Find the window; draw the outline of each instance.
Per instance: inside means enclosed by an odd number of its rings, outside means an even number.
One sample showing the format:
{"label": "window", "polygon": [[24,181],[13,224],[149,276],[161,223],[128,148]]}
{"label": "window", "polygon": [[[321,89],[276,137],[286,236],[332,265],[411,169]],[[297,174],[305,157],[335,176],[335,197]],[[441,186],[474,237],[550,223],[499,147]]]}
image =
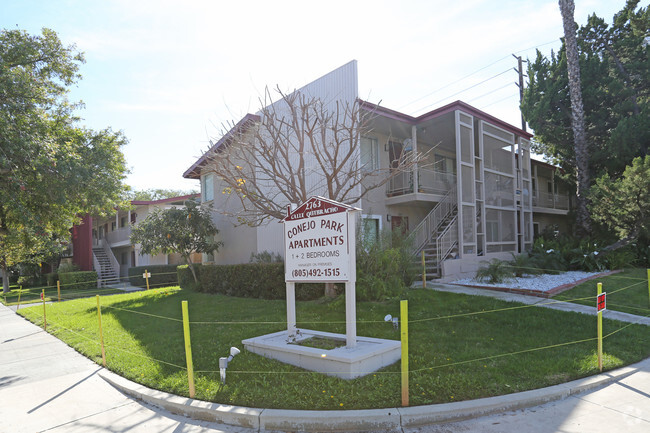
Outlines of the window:
{"label": "window", "polygon": [[206,174],[202,179],[202,183],[203,201],[212,201],[214,198],[214,174]]}
{"label": "window", "polygon": [[445,155],[435,154],[435,159],[434,168],[436,171],[455,174],[456,170],[456,162],[455,158],[446,157]]}
{"label": "window", "polygon": [[381,228],[381,217],[373,215],[364,215],[362,218],[362,228],[363,242],[365,249],[379,241],[379,236]]}
{"label": "window", "polygon": [[111,231],[115,231],[116,229],[116,224],[115,222],[111,222]]}
{"label": "window", "polygon": [[122,216],[120,220],[120,228],[122,228],[126,227],[127,223],[128,216]]}
{"label": "window", "polygon": [[375,171],[379,169],[379,153],[378,140],[373,138],[361,137],[360,148],[361,171],[366,172],[370,172]]}
{"label": "window", "polygon": [[556,182],[555,185],[552,181],[548,181],[547,184],[547,188],[548,194],[553,194],[553,191],[556,195],[558,192],[558,185]]}

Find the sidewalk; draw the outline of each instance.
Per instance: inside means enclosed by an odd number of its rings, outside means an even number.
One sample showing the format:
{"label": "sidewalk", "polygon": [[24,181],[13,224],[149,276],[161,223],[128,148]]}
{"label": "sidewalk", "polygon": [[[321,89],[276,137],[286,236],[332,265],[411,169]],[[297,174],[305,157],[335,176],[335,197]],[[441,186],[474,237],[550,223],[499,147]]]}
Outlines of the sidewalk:
{"label": "sidewalk", "polygon": [[196,433],[219,432],[251,432],[251,430],[213,423],[209,423],[173,415],[163,410],[147,406],[124,395],[111,386],[98,375],[105,369],[87,359],[59,340],[16,314],[4,305],[0,306],[0,431],[16,433],[51,432],[131,432],[138,433],[159,432]]}
{"label": "sidewalk", "polygon": [[[597,308],[584,305],[538,297],[493,290],[475,288],[451,284],[437,283],[428,282],[426,287],[434,290],[439,291],[478,296],[492,297],[507,302],[515,302],[563,311],[592,315],[597,315]],[[606,309],[603,313],[603,318],[650,326],[650,317],[639,316]]]}
{"label": "sidewalk", "polygon": [[[93,363],[54,337],[0,305],[0,417],[3,431],[18,432],[52,431],[57,432],[195,432],[314,431],[357,431],[362,430],[412,432],[484,431],[495,432],[549,432],[616,431],[643,432],[650,431],[650,358],[634,365],[599,375],[551,387],[514,394],[469,401],[416,407],[352,411],[303,411],[245,408],[198,401],[150,389],[122,378]],[[217,420],[251,428],[220,424]]]}

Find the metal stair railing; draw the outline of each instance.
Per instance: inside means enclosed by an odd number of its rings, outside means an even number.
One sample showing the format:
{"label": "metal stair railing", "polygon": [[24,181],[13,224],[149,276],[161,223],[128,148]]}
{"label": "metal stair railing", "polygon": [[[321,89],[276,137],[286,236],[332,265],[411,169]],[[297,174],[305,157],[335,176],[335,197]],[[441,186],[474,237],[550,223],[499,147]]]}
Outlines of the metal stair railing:
{"label": "metal stair railing", "polygon": [[414,254],[420,253],[428,243],[432,241],[441,227],[446,218],[452,214],[457,207],[457,199],[456,188],[451,188],[442,199],[420,223],[414,229],[409,236],[413,243],[414,250]]}
{"label": "metal stair railing", "polygon": [[437,264],[439,273],[441,273],[442,262],[449,257],[455,246],[458,246],[458,226],[457,228],[458,219],[455,215],[454,217],[442,232],[436,239],[436,249],[438,257]]}

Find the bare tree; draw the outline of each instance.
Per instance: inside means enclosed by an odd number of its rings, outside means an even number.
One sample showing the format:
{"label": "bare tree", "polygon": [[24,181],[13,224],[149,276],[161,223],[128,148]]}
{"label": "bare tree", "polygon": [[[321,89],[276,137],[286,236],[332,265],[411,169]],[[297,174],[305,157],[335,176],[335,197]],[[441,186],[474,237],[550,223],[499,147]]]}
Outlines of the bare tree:
{"label": "bare tree", "polygon": [[559,0],[559,6],[562,16],[566,50],[569,88],[572,114],[572,126],[573,132],[576,164],[577,194],[577,207],[576,218],[578,234],[585,235],[591,233],[591,220],[588,205],[588,192],[590,184],[589,167],[589,151],[587,143],[585,130],[584,109],[582,98],[579,57],[576,35],[576,25],[574,21],[574,0]]}
{"label": "bare tree", "polygon": [[[279,99],[272,104],[270,91],[266,88],[260,113],[232,127],[208,157],[212,161],[203,168],[215,173],[222,183],[222,193],[237,197],[241,205],[230,211],[241,224],[257,225],[270,218],[284,218],[289,203],[300,204],[316,194],[350,205],[357,204],[368,192],[384,185],[393,177],[412,168],[421,157],[412,152],[403,152],[392,168],[370,170],[361,163],[361,136],[370,132],[373,113],[362,108],[359,99],[349,103],[339,100],[326,102],[298,91],[287,94],[278,89]],[[216,209],[225,214],[228,210]]]}

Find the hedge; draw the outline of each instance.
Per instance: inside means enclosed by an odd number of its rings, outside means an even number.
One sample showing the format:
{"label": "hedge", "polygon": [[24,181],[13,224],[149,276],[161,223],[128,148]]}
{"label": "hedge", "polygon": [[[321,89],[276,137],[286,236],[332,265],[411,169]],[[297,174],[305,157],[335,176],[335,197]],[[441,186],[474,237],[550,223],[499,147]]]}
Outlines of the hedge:
{"label": "hedge", "polygon": [[46,280],[46,285],[50,287],[55,286],[56,286],[56,282],[59,278],[58,273],[56,272],[53,272],[45,274]]}
{"label": "hedge", "polygon": [[[270,299],[286,299],[286,284],[284,278],[284,263],[247,263],[247,264],[225,265],[211,265],[195,266],[198,279],[198,284],[194,282],[191,272],[187,266],[178,266],[178,280],[181,288],[195,290],[206,293],[216,293],[231,296]],[[297,284],[296,291],[296,299],[301,300],[315,299],[323,295],[324,284]]]}
{"label": "hedge", "polygon": [[168,285],[177,285],[178,283],[177,265],[150,265],[146,266],[139,266],[128,268],[128,274],[130,285],[137,287],[145,288],[147,287],[145,279],[142,276],[146,270],[150,273],[149,284],[150,287],[160,287]]}
{"label": "hedge", "polygon": [[93,271],[77,271],[75,272],[59,273],[59,279],[62,288],[74,290],[96,289],[98,277],[97,272]]}

